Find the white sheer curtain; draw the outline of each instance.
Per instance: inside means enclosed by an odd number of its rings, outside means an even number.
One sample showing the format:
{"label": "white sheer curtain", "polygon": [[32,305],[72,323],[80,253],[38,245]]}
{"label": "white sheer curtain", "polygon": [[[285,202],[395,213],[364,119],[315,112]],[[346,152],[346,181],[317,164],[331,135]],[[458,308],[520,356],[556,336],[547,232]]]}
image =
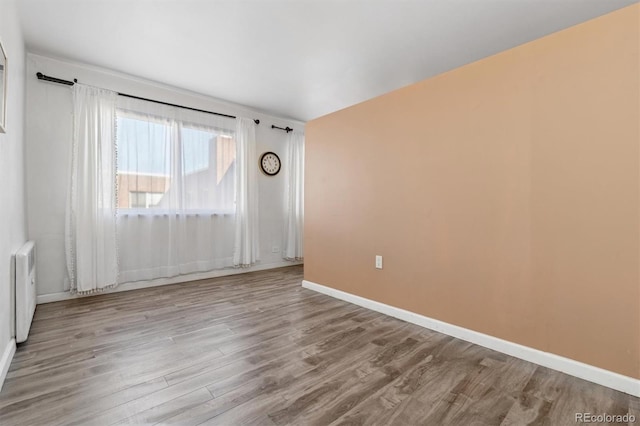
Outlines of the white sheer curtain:
{"label": "white sheer curtain", "polygon": [[235,203],[237,158],[234,120],[203,113],[121,97],[118,101],[118,124],[117,135],[118,157],[118,239],[120,250],[120,282],[127,282],[160,278],[213,270],[233,266],[236,207]]}
{"label": "white sheer curtain", "polygon": [[97,292],[116,285],[118,280],[118,257],[116,239],[116,158],[115,143],[116,105],[117,93],[76,83],[73,88],[73,135],[71,153],[71,170],[67,202],[65,235],[66,255],[68,278],[71,291],[75,293],[86,294]]}
{"label": "white sheer curtain", "polygon": [[255,123],[250,119],[238,117],[236,125],[236,156],[237,160],[236,177],[236,216],[235,243],[233,263],[237,267],[248,267],[259,261],[258,208],[258,198],[257,177],[258,159],[256,154]]}
{"label": "white sheer curtain", "polygon": [[287,150],[286,161],[284,166],[286,171],[286,179],[285,210],[286,214],[284,242],[283,247],[283,258],[290,260],[303,260],[303,237],[304,215],[304,162],[305,142],[304,133],[293,131],[287,135]]}

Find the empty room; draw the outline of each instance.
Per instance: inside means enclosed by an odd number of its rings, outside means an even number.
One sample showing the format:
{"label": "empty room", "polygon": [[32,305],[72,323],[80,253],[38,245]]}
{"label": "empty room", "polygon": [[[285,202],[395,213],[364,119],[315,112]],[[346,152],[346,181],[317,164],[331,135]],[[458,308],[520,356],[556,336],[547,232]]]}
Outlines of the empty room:
{"label": "empty room", "polygon": [[640,424],[640,2],[629,0],[0,0],[0,425],[444,425],[505,425]]}

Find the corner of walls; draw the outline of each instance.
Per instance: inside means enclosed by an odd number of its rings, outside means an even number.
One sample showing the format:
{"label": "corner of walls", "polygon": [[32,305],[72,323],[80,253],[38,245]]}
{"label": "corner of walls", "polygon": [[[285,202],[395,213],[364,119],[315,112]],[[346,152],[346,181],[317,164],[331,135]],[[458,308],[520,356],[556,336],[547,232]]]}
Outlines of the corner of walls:
{"label": "corner of walls", "polygon": [[0,133],[0,196],[0,355],[0,387],[1,387],[15,350],[14,330],[15,310],[13,254],[27,240],[26,220],[24,139],[25,83],[25,46],[17,10],[17,1],[13,0],[0,1],[0,39],[7,54],[7,90],[6,133]]}
{"label": "corner of walls", "polygon": [[[305,279],[352,294],[542,351],[571,359],[635,379],[640,379],[640,237],[639,230],[640,106],[638,99],[640,84],[640,5],[636,4],[310,122],[307,129],[305,175]],[[375,255],[384,255],[384,270],[374,269]]]}

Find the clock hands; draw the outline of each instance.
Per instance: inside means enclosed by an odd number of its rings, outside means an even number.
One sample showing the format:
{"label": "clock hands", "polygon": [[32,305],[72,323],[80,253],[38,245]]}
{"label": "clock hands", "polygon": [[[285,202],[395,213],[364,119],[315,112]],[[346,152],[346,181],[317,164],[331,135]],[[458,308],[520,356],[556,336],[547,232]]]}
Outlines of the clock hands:
{"label": "clock hands", "polygon": [[280,171],[281,163],[279,157],[275,153],[269,152],[263,154],[261,158],[261,163],[262,171],[266,173],[267,175],[272,176],[276,175]]}

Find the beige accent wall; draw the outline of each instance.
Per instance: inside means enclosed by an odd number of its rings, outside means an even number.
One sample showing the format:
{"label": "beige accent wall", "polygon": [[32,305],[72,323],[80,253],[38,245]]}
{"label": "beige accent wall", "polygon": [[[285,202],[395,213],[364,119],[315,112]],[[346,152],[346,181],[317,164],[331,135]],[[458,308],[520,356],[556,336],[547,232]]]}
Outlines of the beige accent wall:
{"label": "beige accent wall", "polygon": [[[640,379],[640,30],[640,6],[636,4],[593,20],[310,122],[306,126],[305,276],[307,280],[487,334]],[[374,255],[384,255],[384,270],[374,269]]]}

